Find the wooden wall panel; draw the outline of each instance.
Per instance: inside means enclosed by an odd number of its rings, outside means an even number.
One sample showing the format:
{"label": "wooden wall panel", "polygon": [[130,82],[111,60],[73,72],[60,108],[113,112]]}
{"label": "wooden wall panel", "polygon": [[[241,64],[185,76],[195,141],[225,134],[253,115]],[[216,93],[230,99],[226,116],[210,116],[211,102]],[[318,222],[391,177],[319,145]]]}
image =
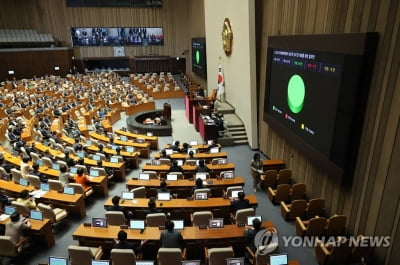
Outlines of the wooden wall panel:
{"label": "wooden wall panel", "polygon": [[[315,0],[294,0],[289,2],[280,0],[257,0],[257,5],[263,10],[256,13],[256,24],[261,35],[257,37],[260,41],[257,45],[259,97],[259,136],[260,150],[272,158],[283,158],[292,169],[297,182],[305,182],[310,197],[322,197],[326,199],[326,209],[328,214],[342,213],[348,216],[348,234],[387,235],[391,236],[392,248],[380,248],[375,251],[376,264],[388,264],[399,263],[399,256],[394,247],[400,245],[399,231],[400,209],[399,204],[400,198],[398,174],[399,170],[399,129],[400,103],[400,52],[398,48],[400,44],[400,11],[398,1],[392,0],[375,1],[371,0],[352,0],[348,1],[334,0],[319,1]],[[267,66],[266,61],[267,37],[273,35],[307,34],[361,32],[376,31],[380,33],[380,38],[372,80],[357,163],[352,185],[343,186],[334,182],[303,156],[300,151],[291,146],[263,121],[265,75]]]}

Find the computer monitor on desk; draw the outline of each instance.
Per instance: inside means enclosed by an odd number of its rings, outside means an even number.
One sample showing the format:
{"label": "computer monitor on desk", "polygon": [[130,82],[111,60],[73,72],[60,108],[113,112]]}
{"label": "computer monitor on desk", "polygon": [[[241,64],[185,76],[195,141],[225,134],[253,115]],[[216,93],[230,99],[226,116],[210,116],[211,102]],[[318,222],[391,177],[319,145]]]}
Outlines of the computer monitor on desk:
{"label": "computer monitor on desk", "polygon": [[93,227],[106,228],[108,227],[107,223],[107,219],[103,218],[92,218],[92,225]]}
{"label": "computer monitor on desk", "polygon": [[145,228],[145,221],[143,220],[137,220],[133,219],[131,220],[130,221],[130,229],[139,230],[141,230]]}
{"label": "computer monitor on desk", "polygon": [[270,265],[287,265],[288,263],[288,261],[287,254],[276,254],[274,255],[270,255]]}
{"label": "computer monitor on desk", "polygon": [[188,260],[184,261],[181,261],[181,265],[201,265],[201,261],[199,260]]}
{"label": "computer monitor on desk", "polygon": [[174,224],[174,229],[177,230],[183,230],[184,228],[184,221],[183,219],[181,220],[171,220]]}
{"label": "computer monitor on desk", "polygon": [[223,228],[224,226],[224,219],[222,218],[211,218],[213,219],[209,219],[209,228]]}
{"label": "computer monitor on desk", "polygon": [[170,192],[159,192],[157,195],[157,200],[162,201],[169,201],[170,199]]}
{"label": "computer monitor on desk", "polygon": [[134,198],[134,193],[132,192],[122,192],[121,194],[121,198],[125,200],[133,200]]}
{"label": "computer monitor on desk", "polygon": [[166,155],[172,155],[173,153],[173,149],[165,149]]}
{"label": "computer monitor on desk", "polygon": [[192,140],[191,142],[190,140],[190,145],[193,146],[199,145],[198,144],[198,142],[194,140]]}
{"label": "computer monitor on desk", "polygon": [[9,215],[13,214],[16,210],[16,209],[15,207],[6,205],[5,207],[4,205],[4,210],[5,214]]}
{"label": "computer monitor on desk", "polygon": [[227,259],[226,260],[226,265],[242,265],[246,264],[244,262],[244,258],[229,258]]}
{"label": "computer monitor on desk", "polygon": [[64,257],[56,257],[50,256],[49,259],[49,265],[68,265],[68,258]]}
{"label": "computer monitor on desk", "polygon": [[195,174],[197,180],[199,177],[201,180],[206,181],[207,179],[207,173],[199,173],[201,172]]}
{"label": "computer monitor on desk", "polygon": [[136,264],[134,265],[154,265],[154,261],[145,261],[141,260],[143,261],[136,261]]}
{"label": "computer monitor on desk", "polygon": [[30,219],[42,221],[43,219],[43,213],[41,211],[31,210],[30,211],[30,215],[29,217]]}
{"label": "computer monitor on desk", "polygon": [[130,153],[133,153],[135,151],[134,147],[126,147],[126,151]]}
{"label": "computer monitor on desk", "polygon": [[92,260],[91,265],[110,265],[110,261],[108,260]]}
{"label": "computer monitor on desk", "polygon": [[150,175],[147,173],[139,173],[139,180],[149,180],[150,179]]}

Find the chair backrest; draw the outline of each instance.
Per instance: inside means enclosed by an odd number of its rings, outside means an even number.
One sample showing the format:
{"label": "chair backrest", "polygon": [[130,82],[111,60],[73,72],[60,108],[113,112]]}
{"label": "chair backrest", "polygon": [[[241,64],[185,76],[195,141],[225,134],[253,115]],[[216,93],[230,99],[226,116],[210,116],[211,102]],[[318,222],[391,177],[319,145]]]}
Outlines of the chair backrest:
{"label": "chair backrest", "polygon": [[61,160],[57,160],[56,162],[60,167],[63,166],[65,166],[68,170],[68,166],[66,162]]}
{"label": "chair backrest", "polygon": [[90,265],[93,258],[93,256],[89,247],[83,246],[69,246],[68,249],[70,264],[71,265]]}
{"label": "chair backrest", "polygon": [[322,212],[324,208],[325,200],[326,199],[318,198],[314,198],[316,199],[311,199],[308,204],[308,206],[306,212],[306,217],[307,219],[312,218],[312,217],[321,215]]}
{"label": "chair backrest", "polygon": [[74,188],[74,192],[78,194],[81,194],[86,195],[85,192],[85,191],[82,185],[78,183],[69,183],[68,185],[69,187],[73,187]]}
{"label": "chair backrest", "polygon": [[277,180],[277,170],[266,170],[264,173],[264,180],[262,182],[262,186],[265,187],[270,187],[274,188],[276,186]]}
{"label": "chair backrest", "polygon": [[102,161],[106,161],[106,157],[105,154],[101,153],[96,153],[94,154],[100,157]]}
{"label": "chair backrest", "polygon": [[196,166],[197,160],[191,159],[189,159],[185,161],[185,164],[188,165],[192,166]]}
{"label": "chair backrest", "polygon": [[203,193],[207,192],[208,199],[211,195],[211,189],[209,188],[203,188],[201,189],[197,189],[194,191],[194,195],[196,198],[196,194],[199,193]]}
{"label": "chair backrest", "polygon": [[64,148],[66,149],[64,150],[66,150],[71,154],[77,155],[76,154],[76,153],[74,149],[72,147],[68,146]]}
{"label": "chair backrest", "polygon": [[229,258],[233,258],[234,256],[234,252],[232,248],[233,247],[227,247],[223,248],[211,248],[207,250],[208,252],[208,265],[217,265],[226,264],[226,259]]}
{"label": "chair backrest", "polygon": [[160,165],[166,165],[170,166],[171,164],[171,163],[170,159],[166,158],[160,158],[159,161],[160,161]]}
{"label": "chair backrest", "polygon": [[76,165],[74,166],[78,168],[82,168],[82,169],[84,173],[84,174],[88,174],[88,173],[87,169],[85,165]]}
{"label": "chair backrest", "polygon": [[229,186],[228,188],[227,186],[226,193],[228,197],[232,197],[232,192],[234,191],[238,191],[243,190],[243,186]]}
{"label": "chair backrest", "polygon": [[65,150],[62,144],[58,143],[57,142],[55,146],[57,147],[57,150],[64,153],[65,151]]}
{"label": "chair backrest", "polygon": [[44,166],[51,168],[52,168],[52,165],[53,163],[51,159],[47,157],[42,157],[43,165]]}
{"label": "chair backrest", "polygon": [[169,172],[169,174],[173,175],[177,175],[177,179],[179,180],[184,179],[184,176],[182,172]]}
{"label": "chair backrest", "polygon": [[52,208],[48,205],[41,203],[40,202],[37,206],[40,211],[42,211],[43,215],[43,218],[49,219],[51,223],[57,222],[56,221],[56,217],[54,212]]}
{"label": "chair backrest", "polygon": [[11,237],[9,236],[0,236],[0,247],[1,245],[0,252],[0,257],[4,256],[7,257],[14,257],[18,255],[18,250]]}
{"label": "chair backrest", "polygon": [[292,176],[292,170],[290,169],[281,169],[278,174],[277,185],[284,184],[289,184],[291,176]]}
{"label": "chair backrest", "polygon": [[29,216],[30,212],[30,210],[26,205],[16,201],[12,201],[11,204],[12,206],[16,207],[16,209],[21,215],[25,216]]}
{"label": "chair backrest", "polygon": [[342,242],[339,244],[335,244],[335,245],[331,250],[330,255],[328,256],[325,264],[342,264],[346,263],[349,259],[352,253],[354,246],[347,241],[348,242]]}
{"label": "chair backrest", "polygon": [[53,138],[49,138],[50,144],[50,145],[53,149],[55,147],[57,143],[56,142]]}
{"label": "chair backrest", "polygon": [[246,224],[247,222],[247,217],[250,216],[255,216],[255,212],[254,208],[245,208],[247,209],[243,209],[237,210],[237,211],[235,215],[235,220],[236,224]]}
{"label": "chair backrest", "polygon": [[89,169],[93,170],[92,169],[99,172],[99,176],[107,176],[107,173],[105,169],[101,167],[92,167]]}
{"label": "chair backrest", "polygon": [[2,167],[0,167],[0,174],[3,175],[9,175],[6,170]]}
{"label": "chair backrest", "polygon": [[61,182],[57,180],[55,180],[49,179],[48,182],[50,190],[63,191],[63,186]]}
{"label": "chair backrest", "polygon": [[141,173],[149,174],[149,179],[158,179],[158,176],[156,171],[144,171]]}
{"label": "chair backrest", "polygon": [[305,195],[305,193],[306,187],[304,183],[296,183],[298,184],[294,184],[291,189],[290,198],[291,201],[295,200],[304,199]]}
{"label": "chair backrest", "polygon": [[324,235],[327,236],[337,236],[342,235],[345,229],[347,218],[345,215],[334,215],[329,218],[328,221],[325,231]]}
{"label": "chair backrest", "polygon": [[290,212],[289,213],[287,219],[293,219],[297,217],[303,218],[302,217],[304,216],[307,206],[307,201],[305,200],[295,200],[291,202]]}
{"label": "chair backrest", "polygon": [[123,213],[124,212],[118,211],[106,211],[105,216],[109,225],[114,225],[118,226],[121,225],[125,225],[126,223],[125,217]]}
{"label": "chair backrest", "polygon": [[40,178],[38,176],[32,175],[28,175],[27,177],[30,185],[33,186],[38,189],[40,188],[40,183],[41,185]]}
{"label": "chair backrest", "polygon": [[22,175],[20,171],[18,169],[12,168],[11,170],[12,178],[15,183],[19,183],[19,181],[22,177]]}
{"label": "chair backrest", "polygon": [[324,217],[315,217],[311,219],[310,219],[306,230],[304,235],[307,236],[320,236],[322,235],[327,224],[327,219]]}
{"label": "chair backrest", "polygon": [[112,262],[112,265],[117,265],[134,264],[136,261],[136,256],[133,250],[131,249],[112,249],[110,253],[110,257]]}
{"label": "chair backrest", "polygon": [[158,253],[158,259],[157,257],[158,263],[156,264],[161,265],[180,264],[180,261],[182,261],[182,252],[180,248],[159,248]]}
{"label": "chair backrest", "polygon": [[130,192],[133,192],[134,194],[134,198],[146,198],[146,187],[142,186],[140,187],[138,187],[130,190]]}
{"label": "chair backrest", "polygon": [[278,185],[276,193],[274,200],[275,203],[279,203],[282,201],[288,201],[290,193],[290,190],[291,188],[289,184],[282,184]]}
{"label": "chair backrest", "polygon": [[166,220],[166,215],[163,213],[153,213],[151,214],[147,214],[146,218],[146,222],[147,226],[152,227],[154,227],[165,226]]}
{"label": "chair backrest", "polygon": [[36,163],[38,159],[39,160],[40,160],[40,156],[36,153],[34,152],[30,152],[30,155],[33,163]]}
{"label": "chair backrest", "polygon": [[213,213],[210,211],[201,211],[197,212],[194,212],[193,215],[192,224],[193,226],[208,225],[209,223],[209,219],[212,219],[213,217]]}

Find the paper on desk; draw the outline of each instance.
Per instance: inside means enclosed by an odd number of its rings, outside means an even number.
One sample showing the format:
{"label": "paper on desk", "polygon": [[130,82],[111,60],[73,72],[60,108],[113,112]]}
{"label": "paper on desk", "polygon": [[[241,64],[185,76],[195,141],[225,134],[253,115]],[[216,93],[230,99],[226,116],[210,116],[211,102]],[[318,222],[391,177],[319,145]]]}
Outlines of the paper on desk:
{"label": "paper on desk", "polygon": [[35,198],[40,198],[48,191],[39,190],[35,190],[31,192],[30,191],[30,195],[31,195]]}

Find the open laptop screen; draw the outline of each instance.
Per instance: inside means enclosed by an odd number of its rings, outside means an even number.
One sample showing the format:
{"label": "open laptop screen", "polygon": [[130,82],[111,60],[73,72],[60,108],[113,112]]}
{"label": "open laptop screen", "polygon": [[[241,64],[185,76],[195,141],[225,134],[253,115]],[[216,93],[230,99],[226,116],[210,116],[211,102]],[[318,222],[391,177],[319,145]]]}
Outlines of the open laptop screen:
{"label": "open laptop screen", "polygon": [[97,177],[99,176],[99,171],[97,170],[91,169],[90,172],[90,176]]}
{"label": "open laptop screen", "polygon": [[150,179],[150,175],[147,173],[140,173],[139,176],[139,180],[149,180]]}
{"label": "open laptop screen", "polygon": [[184,228],[184,221],[183,219],[181,220],[171,220],[174,224],[174,229],[179,230],[185,229]]}
{"label": "open laptop screen", "polygon": [[224,226],[224,219],[222,218],[211,218],[213,219],[209,219],[209,228],[223,228]]}
{"label": "open laptop screen", "polygon": [[219,148],[217,147],[212,148],[210,149],[210,153],[215,154],[215,153],[219,153]]}
{"label": "open laptop screen", "polygon": [[72,187],[64,187],[64,192],[65,194],[74,195],[75,191],[74,193],[74,188]]}
{"label": "open laptop screen", "polygon": [[253,224],[253,220],[256,219],[260,219],[258,220],[262,221],[262,217],[260,216],[248,216],[247,219],[247,224],[248,226],[252,226]]}
{"label": "open laptop screen", "polygon": [[119,163],[119,161],[118,157],[111,157],[110,160],[111,163]]}
{"label": "open laptop screen", "polygon": [[49,260],[49,265],[68,265],[68,259],[65,257],[51,257],[50,255]]}
{"label": "open laptop screen", "polygon": [[70,169],[70,173],[76,174],[77,172],[77,167],[71,167]]}
{"label": "open laptop screen", "polygon": [[196,173],[196,179],[200,178],[201,179],[204,181],[207,179],[207,173]]}
{"label": "open laptop screen", "polygon": [[164,201],[169,201],[170,199],[170,192],[159,192],[157,195],[157,200]]}
{"label": "open laptop screen", "polygon": [[227,259],[226,260],[226,265],[242,265],[246,264],[244,262],[244,258],[229,258]]}
{"label": "open laptop screen", "polygon": [[107,228],[107,219],[103,218],[92,218],[92,226],[94,227]]}
{"label": "open laptop screen", "polygon": [[177,175],[175,174],[167,174],[167,180],[172,181],[176,181],[177,179]]}
{"label": "open laptop screen", "polygon": [[195,195],[195,200],[207,200],[208,198],[208,192],[196,192]]}
{"label": "open laptop screen", "polygon": [[94,155],[93,154],[92,159],[96,161],[100,161],[101,159],[102,158],[98,155]]}
{"label": "open laptop screen", "polygon": [[126,147],[126,151],[130,153],[133,153],[135,149],[133,148],[135,147]]}
{"label": "open laptop screen", "polygon": [[231,194],[231,197],[234,198],[238,198],[238,194],[241,192],[243,192],[243,190],[233,190]]}
{"label": "open laptop screen", "polygon": [[43,213],[41,211],[31,210],[30,211],[30,217],[28,218],[35,220],[39,220],[39,221],[43,220]]}
{"label": "open laptop screen", "polygon": [[134,198],[134,193],[132,192],[122,192],[121,194],[121,198],[125,200],[133,200]]}
{"label": "open laptop screen", "polygon": [[223,173],[223,178],[226,179],[230,179],[234,178],[234,172],[232,171],[228,171]]}
{"label": "open laptop screen", "polygon": [[134,220],[130,220],[130,228],[133,229],[140,230],[145,228],[145,224],[144,220],[136,220],[132,219]]}
{"label": "open laptop screen", "polygon": [[128,140],[127,137],[128,136],[121,136],[120,139],[121,141],[126,142]]}
{"label": "open laptop screen", "polygon": [[21,178],[19,181],[19,184],[23,186],[28,186],[28,181],[25,179]]}
{"label": "open laptop screen", "polygon": [[274,255],[270,255],[270,265],[287,265],[288,263],[287,254],[278,254]]}
{"label": "open laptop screen", "polygon": [[165,149],[166,155],[172,155],[173,153],[173,149]]}
{"label": "open laptop screen", "polygon": [[41,183],[40,186],[40,190],[45,191],[49,191],[50,189],[49,184],[45,183]]}
{"label": "open laptop screen", "polygon": [[60,165],[58,164],[52,164],[52,169],[56,170],[60,170]]}

